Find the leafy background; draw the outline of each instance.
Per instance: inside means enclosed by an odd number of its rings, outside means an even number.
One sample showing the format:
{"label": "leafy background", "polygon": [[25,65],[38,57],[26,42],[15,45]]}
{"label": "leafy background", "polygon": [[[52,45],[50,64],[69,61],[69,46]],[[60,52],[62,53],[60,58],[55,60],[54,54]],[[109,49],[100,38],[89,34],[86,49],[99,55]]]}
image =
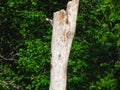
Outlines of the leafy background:
{"label": "leafy background", "polygon": [[[2,0],[0,3],[0,90],[48,90],[50,81],[49,79],[50,73],[50,55],[52,27],[45,20],[46,17],[52,18],[54,12],[66,8],[66,5],[69,0]],[[76,32],[71,50],[68,66],[68,71],[67,78],[68,76],[67,85],[67,90],[120,90],[120,58],[120,0],[80,0],[79,10],[78,14]]]}

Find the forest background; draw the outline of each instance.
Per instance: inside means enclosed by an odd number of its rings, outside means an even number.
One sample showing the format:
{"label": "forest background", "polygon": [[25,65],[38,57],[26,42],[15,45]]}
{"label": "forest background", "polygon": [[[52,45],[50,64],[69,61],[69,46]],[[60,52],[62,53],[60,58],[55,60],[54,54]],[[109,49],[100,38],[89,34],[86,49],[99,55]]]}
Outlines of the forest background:
{"label": "forest background", "polygon": [[[48,17],[52,19],[53,12],[66,8],[66,5],[69,0],[1,0],[0,3],[0,90],[48,90],[50,82],[50,61],[51,43],[52,27],[49,23],[45,21],[45,18]],[[120,0],[80,0],[79,5],[79,10],[78,14],[76,31],[69,59],[68,65],[67,78],[68,78],[67,83],[67,90],[120,90],[120,31]]]}

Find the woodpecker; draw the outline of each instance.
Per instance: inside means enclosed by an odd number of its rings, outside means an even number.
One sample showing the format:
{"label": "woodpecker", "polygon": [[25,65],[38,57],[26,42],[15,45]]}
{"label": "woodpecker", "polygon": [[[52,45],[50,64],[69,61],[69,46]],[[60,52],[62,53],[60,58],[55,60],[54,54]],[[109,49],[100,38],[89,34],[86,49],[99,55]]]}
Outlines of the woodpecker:
{"label": "woodpecker", "polygon": [[51,19],[47,18],[45,20],[51,24],[53,27],[53,21]]}

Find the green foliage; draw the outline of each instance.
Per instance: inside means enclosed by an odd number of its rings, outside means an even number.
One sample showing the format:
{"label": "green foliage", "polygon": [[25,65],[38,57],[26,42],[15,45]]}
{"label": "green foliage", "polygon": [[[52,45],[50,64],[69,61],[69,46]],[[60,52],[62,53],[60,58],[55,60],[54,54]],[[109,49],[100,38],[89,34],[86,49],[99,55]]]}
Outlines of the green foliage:
{"label": "green foliage", "polygon": [[[0,2],[0,53],[4,58],[0,58],[0,90],[48,90],[49,86],[50,60],[50,48],[51,41],[52,27],[45,20],[46,17],[52,18],[54,12],[61,9],[65,9],[66,5],[69,0],[28,0],[17,0],[19,1],[13,0],[4,0]],[[78,15],[76,32],[75,36],[71,50],[68,67],[68,76],[67,90],[120,90],[119,82],[120,83],[120,25],[120,4],[119,6],[120,0],[80,0],[79,11]]]}
{"label": "green foliage", "polygon": [[[68,89],[71,90],[75,90],[79,88],[79,89],[84,90],[110,90],[114,90],[119,89],[119,82],[120,80],[119,75],[120,73],[116,73],[120,71],[119,66],[119,34],[120,30],[119,25],[120,27],[119,10],[115,7],[119,7],[119,5],[115,2],[111,0],[95,0],[91,1],[87,0],[80,0],[79,14],[78,16],[77,27],[76,36],[74,40],[70,57],[68,69]],[[76,89],[70,87],[74,87],[75,85]],[[113,14],[116,16],[111,16]],[[79,65],[77,65],[77,64],[79,61]],[[74,70],[76,70],[75,74],[74,71]],[[81,61],[84,63],[80,63]],[[73,78],[73,80],[70,79]],[[117,25],[117,29],[116,27]]]}
{"label": "green foliage", "polygon": [[116,88],[116,83],[117,83],[115,78],[114,77],[112,73],[107,73],[103,74],[106,75],[101,77],[102,76],[98,76],[98,81],[94,82],[91,82],[90,85],[90,90],[95,90],[93,89],[97,90],[95,89],[100,90],[106,90],[104,89],[111,90],[115,90]]}
{"label": "green foliage", "polygon": [[49,70],[50,65],[49,67],[50,62],[49,53],[50,52],[49,49],[50,48],[48,43],[44,42],[43,42],[39,39],[35,39],[37,40],[26,41],[25,43],[26,49],[22,49],[21,47],[19,54],[18,52],[19,59],[18,64],[17,70],[18,68],[18,74],[22,76],[19,76],[20,80],[20,81],[26,79],[22,85],[26,86],[25,88],[29,90],[34,90],[32,89],[36,90],[41,89],[44,87],[48,86],[49,82],[49,76],[48,78],[50,68]]}

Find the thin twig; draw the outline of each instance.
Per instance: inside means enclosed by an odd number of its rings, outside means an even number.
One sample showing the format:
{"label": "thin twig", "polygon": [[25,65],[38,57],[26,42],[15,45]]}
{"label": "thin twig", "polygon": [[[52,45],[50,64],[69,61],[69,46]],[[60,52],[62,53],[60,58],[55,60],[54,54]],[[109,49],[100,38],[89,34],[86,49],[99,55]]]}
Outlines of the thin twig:
{"label": "thin twig", "polygon": [[0,54],[0,58],[7,61],[17,61],[17,59],[10,58],[6,58],[1,55]]}

